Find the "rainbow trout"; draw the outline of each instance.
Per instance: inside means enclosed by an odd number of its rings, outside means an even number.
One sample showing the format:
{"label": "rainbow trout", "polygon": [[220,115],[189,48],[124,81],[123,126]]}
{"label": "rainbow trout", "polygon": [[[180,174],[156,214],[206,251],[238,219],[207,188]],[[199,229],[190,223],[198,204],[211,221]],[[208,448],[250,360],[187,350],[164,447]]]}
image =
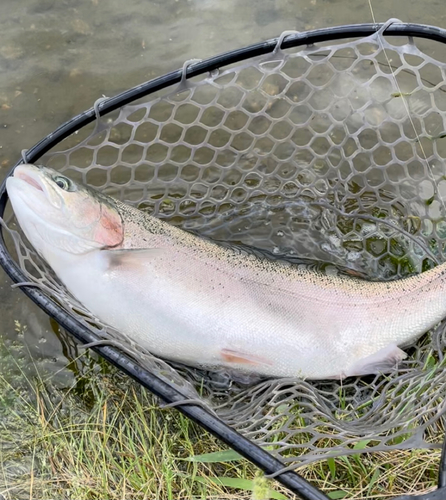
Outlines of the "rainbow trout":
{"label": "rainbow trout", "polygon": [[281,377],[301,377],[311,379],[340,378],[390,371],[405,355],[401,348],[413,342],[446,315],[446,264],[413,277],[390,282],[372,282],[344,276],[328,276],[319,272],[260,257],[236,248],[226,248],[181,230],[112,198],[76,183],[50,168],[21,164],[7,181],[7,190],[16,216],[28,239],[73,295],[97,317],[154,354],[167,359],[208,368],[223,366],[249,373]]}

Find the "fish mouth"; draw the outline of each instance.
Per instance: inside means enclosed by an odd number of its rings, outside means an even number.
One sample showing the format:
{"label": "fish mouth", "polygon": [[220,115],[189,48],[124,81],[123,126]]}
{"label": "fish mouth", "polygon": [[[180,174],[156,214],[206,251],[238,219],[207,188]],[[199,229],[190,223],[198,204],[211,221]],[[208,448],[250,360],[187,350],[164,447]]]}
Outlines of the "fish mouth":
{"label": "fish mouth", "polygon": [[40,179],[40,170],[33,165],[27,164],[17,166],[14,172],[13,177],[20,180],[25,182],[29,185],[38,190],[46,194],[46,191],[42,182]]}

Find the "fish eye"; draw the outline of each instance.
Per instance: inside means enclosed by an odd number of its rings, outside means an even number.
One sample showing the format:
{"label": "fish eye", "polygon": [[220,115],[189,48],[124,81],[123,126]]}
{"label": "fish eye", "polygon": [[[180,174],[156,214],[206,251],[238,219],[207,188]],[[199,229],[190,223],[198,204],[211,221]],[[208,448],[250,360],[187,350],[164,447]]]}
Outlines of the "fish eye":
{"label": "fish eye", "polygon": [[53,177],[54,182],[62,189],[66,191],[70,191],[72,187],[72,182],[67,178],[63,176],[57,176]]}

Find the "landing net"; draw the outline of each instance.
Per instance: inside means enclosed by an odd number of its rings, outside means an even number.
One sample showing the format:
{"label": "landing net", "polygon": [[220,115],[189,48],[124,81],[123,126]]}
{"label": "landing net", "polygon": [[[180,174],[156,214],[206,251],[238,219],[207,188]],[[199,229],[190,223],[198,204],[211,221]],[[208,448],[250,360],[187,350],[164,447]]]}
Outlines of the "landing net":
{"label": "landing net", "polygon": [[[446,194],[446,64],[430,56],[433,42],[405,37],[383,37],[391,22],[369,37],[282,49],[283,35],[272,52],[188,79],[185,65],[182,81],[101,116],[47,152],[38,162],[57,169],[76,180],[96,188],[182,228],[220,241],[253,246],[300,265],[312,265],[329,273],[342,272],[375,280],[391,280],[426,270],[445,260],[446,226],[444,198]],[[368,451],[434,446],[443,424],[445,327],[441,323],[407,350],[409,357],[391,374],[348,379],[342,382],[315,382],[290,379],[256,380],[221,371],[209,372],[168,363],[144,352],[89,314],[66,290],[19,233],[13,217],[8,222],[11,252],[16,245],[21,269],[50,297],[101,337],[118,339],[140,364],[180,390],[187,397],[200,400],[223,421],[292,467],[324,457]]]}

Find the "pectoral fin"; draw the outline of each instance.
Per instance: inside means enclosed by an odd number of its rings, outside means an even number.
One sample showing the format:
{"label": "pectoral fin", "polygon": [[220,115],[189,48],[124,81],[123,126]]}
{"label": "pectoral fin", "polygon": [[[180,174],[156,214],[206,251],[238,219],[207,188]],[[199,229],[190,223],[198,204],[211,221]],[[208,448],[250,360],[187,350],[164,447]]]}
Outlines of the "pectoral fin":
{"label": "pectoral fin", "polygon": [[407,354],[394,344],[391,344],[371,355],[364,358],[360,359],[344,372],[344,377],[353,376],[358,376],[381,373],[386,373],[394,369],[399,362],[407,357]]}
{"label": "pectoral fin", "polygon": [[239,351],[230,349],[221,349],[220,354],[223,360],[229,363],[239,364],[254,365],[267,365],[271,366],[272,364],[271,362],[264,358],[253,355]]}
{"label": "pectoral fin", "polygon": [[129,266],[133,267],[142,265],[150,259],[161,256],[165,253],[165,249],[161,248],[141,248],[136,249],[127,249],[105,250],[101,250],[101,257],[105,259],[107,263],[107,267],[111,268],[123,266]]}

